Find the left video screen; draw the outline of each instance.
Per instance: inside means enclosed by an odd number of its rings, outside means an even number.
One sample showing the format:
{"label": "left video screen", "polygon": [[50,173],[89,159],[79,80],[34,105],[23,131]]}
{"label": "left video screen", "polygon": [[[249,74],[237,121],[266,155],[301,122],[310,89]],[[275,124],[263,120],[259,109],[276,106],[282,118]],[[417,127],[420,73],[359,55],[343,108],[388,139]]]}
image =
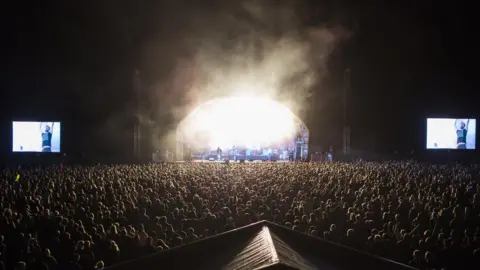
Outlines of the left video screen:
{"label": "left video screen", "polygon": [[42,152],[61,153],[61,122],[51,122],[17,121],[12,121],[12,152]]}

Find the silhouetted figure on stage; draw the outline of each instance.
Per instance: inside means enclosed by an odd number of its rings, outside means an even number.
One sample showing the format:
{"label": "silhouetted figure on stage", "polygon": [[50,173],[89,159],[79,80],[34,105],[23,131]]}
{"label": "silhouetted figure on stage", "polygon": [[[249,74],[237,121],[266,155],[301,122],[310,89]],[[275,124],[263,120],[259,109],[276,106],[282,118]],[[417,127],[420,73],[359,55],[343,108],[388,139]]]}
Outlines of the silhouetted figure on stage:
{"label": "silhouetted figure on stage", "polygon": [[294,161],[294,152],[293,151],[289,151],[289,161]]}
{"label": "silhouetted figure on stage", "polygon": [[186,150],[185,156],[184,159],[189,162],[192,161],[192,153],[191,148],[188,147]]}
{"label": "silhouetted figure on stage", "polygon": [[218,147],[217,150],[218,160],[221,160],[222,155],[222,151],[220,147]]}

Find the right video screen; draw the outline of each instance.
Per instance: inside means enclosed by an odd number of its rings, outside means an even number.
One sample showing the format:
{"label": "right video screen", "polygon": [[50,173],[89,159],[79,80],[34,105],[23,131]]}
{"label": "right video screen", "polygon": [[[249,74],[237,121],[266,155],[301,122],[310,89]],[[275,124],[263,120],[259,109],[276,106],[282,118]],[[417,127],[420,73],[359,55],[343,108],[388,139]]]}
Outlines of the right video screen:
{"label": "right video screen", "polygon": [[466,119],[444,118],[427,118],[427,132],[426,149],[476,149],[476,119]]}

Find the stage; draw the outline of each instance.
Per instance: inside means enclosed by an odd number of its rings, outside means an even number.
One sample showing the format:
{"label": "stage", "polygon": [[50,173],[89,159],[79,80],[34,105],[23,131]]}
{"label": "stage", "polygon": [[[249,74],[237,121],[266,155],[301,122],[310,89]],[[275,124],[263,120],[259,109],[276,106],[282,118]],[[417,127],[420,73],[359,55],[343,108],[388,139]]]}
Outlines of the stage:
{"label": "stage", "polygon": [[[227,161],[217,160],[212,161],[206,160],[194,160],[190,161],[160,161],[155,163],[161,163],[165,162],[166,163],[216,163],[223,164],[227,163]],[[295,162],[293,161],[284,160],[272,161],[265,161],[255,160],[253,161],[244,161],[243,163],[288,163]],[[228,163],[233,164],[242,164],[242,162],[238,161],[228,161]]]}

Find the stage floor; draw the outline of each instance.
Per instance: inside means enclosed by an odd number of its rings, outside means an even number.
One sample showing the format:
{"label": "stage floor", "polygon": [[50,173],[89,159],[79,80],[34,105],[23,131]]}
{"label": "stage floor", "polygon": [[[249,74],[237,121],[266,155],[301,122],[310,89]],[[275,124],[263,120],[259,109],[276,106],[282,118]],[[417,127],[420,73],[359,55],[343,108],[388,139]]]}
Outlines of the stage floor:
{"label": "stage floor", "polygon": [[[246,161],[243,163],[286,163],[291,162],[287,160],[271,161],[264,161],[256,160],[254,161]],[[225,163],[225,161],[215,160],[216,161],[200,160],[193,160],[192,163]],[[172,161],[175,163],[184,163],[187,161]],[[238,161],[229,161],[229,163],[241,163]]]}

